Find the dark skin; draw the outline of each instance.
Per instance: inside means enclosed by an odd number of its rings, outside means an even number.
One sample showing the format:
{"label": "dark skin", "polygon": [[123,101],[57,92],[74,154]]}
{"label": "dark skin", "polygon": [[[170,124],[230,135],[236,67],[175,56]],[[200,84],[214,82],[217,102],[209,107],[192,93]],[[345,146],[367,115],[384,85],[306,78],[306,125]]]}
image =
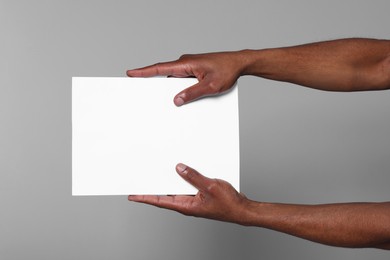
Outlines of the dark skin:
{"label": "dark skin", "polygon": [[[274,80],[290,82],[295,84],[326,91],[362,91],[390,89],[390,41],[367,39],[343,39],[291,47],[260,50],[251,50],[193,55],[185,55],[176,61],[161,63],[139,69],[127,71],[127,75],[133,77],[147,77],[161,75],[179,77],[197,77],[199,83],[180,92],[174,98],[174,102],[178,107],[203,97],[220,94],[230,89],[241,75],[253,75]],[[176,172],[200,191],[194,196],[174,196],[132,195],[127,199],[176,211],[186,215],[236,223],[241,225],[262,227],[282,232],[323,244],[342,247],[368,247],[390,249],[390,202],[368,203],[347,203],[312,205],[300,205],[258,202],[249,199],[236,191],[227,181],[207,178],[185,164],[177,164]]]}

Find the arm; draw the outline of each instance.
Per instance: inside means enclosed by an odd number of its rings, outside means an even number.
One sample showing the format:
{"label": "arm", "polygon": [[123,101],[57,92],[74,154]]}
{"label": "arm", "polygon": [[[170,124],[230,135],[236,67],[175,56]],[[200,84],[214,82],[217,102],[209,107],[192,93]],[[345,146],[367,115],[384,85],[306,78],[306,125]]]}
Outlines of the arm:
{"label": "arm", "polygon": [[244,222],[245,225],[264,227],[289,234],[316,242],[329,245],[343,247],[373,247],[385,249],[390,249],[390,203],[348,203],[316,205],[297,205],[251,202],[248,205],[246,210],[247,218]]}
{"label": "arm", "polygon": [[291,47],[256,50],[250,50],[192,55],[184,55],[176,61],[161,63],[139,69],[127,71],[127,75],[133,77],[146,77],[160,75],[166,75],[178,77],[194,76],[199,79],[199,83],[178,93],[174,99],[175,104],[179,106],[205,96],[219,94],[231,88],[239,77],[245,75],[253,75],[274,80],[289,82],[321,90],[336,91],[348,91],[381,90],[390,88],[390,41],[386,40],[360,39],[344,39],[310,44]]}
{"label": "arm", "polygon": [[255,202],[246,198],[243,194],[239,193],[228,183],[222,180],[207,178],[193,169],[179,163],[176,169],[179,175],[196,187],[200,191],[194,196],[164,196],[142,195],[132,195],[127,198],[131,201],[140,202],[177,211],[183,214],[199,217],[231,222],[247,226],[256,226],[271,229],[320,243],[340,247],[373,247],[385,249],[390,249],[390,203],[356,203],[313,205],[296,205]]}
{"label": "arm", "polygon": [[243,72],[243,74],[255,75],[270,79],[289,82],[317,89],[332,91],[352,91],[375,90],[381,90],[390,88],[390,41],[383,40],[363,39],[345,39],[339,40],[309,44],[292,47],[254,51],[249,51],[251,58]]}

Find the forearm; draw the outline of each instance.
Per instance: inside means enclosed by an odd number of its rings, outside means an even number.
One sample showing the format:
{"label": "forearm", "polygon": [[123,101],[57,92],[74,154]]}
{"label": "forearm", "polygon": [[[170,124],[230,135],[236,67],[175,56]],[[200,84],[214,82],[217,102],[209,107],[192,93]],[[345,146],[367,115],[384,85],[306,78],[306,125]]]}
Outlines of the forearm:
{"label": "forearm", "polygon": [[347,91],[380,90],[390,88],[390,41],[383,40],[361,39],[343,39],[309,44],[291,47],[257,50],[246,50],[241,52],[241,56],[245,62],[242,68],[242,75],[254,75],[270,79],[289,82],[317,89],[335,91]]}
{"label": "forearm", "polygon": [[344,247],[376,247],[386,249],[390,249],[390,202],[384,203],[356,203],[336,204],[314,205],[294,205],[284,204],[262,203],[252,201],[248,201],[242,214],[242,218],[240,224],[248,226],[257,226],[282,232],[316,242],[329,245]]}

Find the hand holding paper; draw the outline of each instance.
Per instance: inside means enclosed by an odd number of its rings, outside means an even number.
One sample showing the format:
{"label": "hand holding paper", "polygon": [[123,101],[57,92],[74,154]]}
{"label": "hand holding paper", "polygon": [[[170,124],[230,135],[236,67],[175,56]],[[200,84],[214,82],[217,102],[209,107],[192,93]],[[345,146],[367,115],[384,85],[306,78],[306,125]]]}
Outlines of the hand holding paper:
{"label": "hand holding paper", "polygon": [[241,213],[247,205],[248,199],[242,194],[237,192],[228,182],[218,179],[211,179],[204,176],[193,169],[181,163],[176,166],[177,173],[185,180],[199,190],[196,196],[167,196],[145,195],[131,195],[127,198],[131,201],[144,203],[176,211],[181,213],[187,215],[237,223],[245,223],[244,214]]}
{"label": "hand holding paper", "polygon": [[232,88],[240,75],[244,67],[244,61],[247,59],[242,59],[242,52],[224,52],[222,53],[214,53],[191,55],[183,55],[176,61],[166,62],[160,63],[142,68],[127,71],[127,75],[131,77],[171,76],[176,77],[196,77],[199,82],[179,92],[174,98],[174,103],[179,106],[203,97],[219,94]]}

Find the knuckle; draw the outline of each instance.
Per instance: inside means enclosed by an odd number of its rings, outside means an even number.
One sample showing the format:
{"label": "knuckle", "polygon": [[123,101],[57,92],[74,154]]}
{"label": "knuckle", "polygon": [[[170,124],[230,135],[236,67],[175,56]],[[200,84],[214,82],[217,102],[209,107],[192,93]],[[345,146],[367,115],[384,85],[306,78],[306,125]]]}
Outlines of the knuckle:
{"label": "knuckle", "polygon": [[180,56],[179,60],[181,60],[189,58],[193,55],[190,54],[184,54]]}
{"label": "knuckle", "polygon": [[189,169],[187,169],[187,176],[188,180],[191,180],[196,177],[197,173],[193,170]]}
{"label": "knuckle", "polygon": [[219,187],[219,184],[217,180],[214,180],[212,183],[207,186],[207,191],[211,194],[216,193],[214,192],[218,191]]}
{"label": "knuckle", "polygon": [[160,72],[162,63],[160,62],[155,64],[154,63],[154,67],[155,69],[157,74],[161,73]]}
{"label": "knuckle", "polygon": [[207,86],[211,91],[213,93],[218,93],[220,92],[221,88],[220,84],[219,84],[214,81],[209,81],[211,82],[208,82]]}

